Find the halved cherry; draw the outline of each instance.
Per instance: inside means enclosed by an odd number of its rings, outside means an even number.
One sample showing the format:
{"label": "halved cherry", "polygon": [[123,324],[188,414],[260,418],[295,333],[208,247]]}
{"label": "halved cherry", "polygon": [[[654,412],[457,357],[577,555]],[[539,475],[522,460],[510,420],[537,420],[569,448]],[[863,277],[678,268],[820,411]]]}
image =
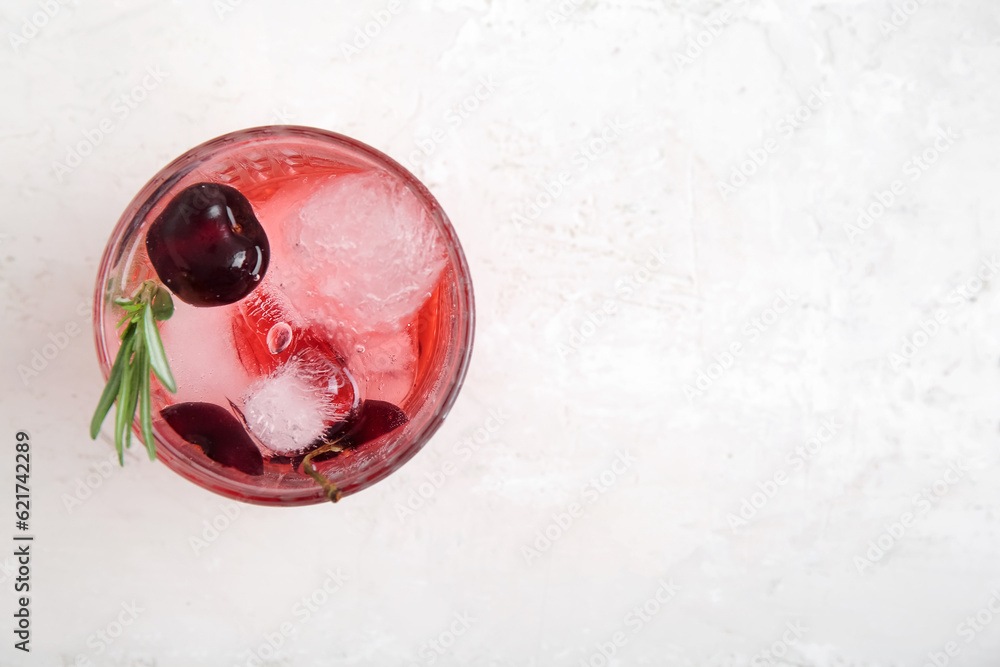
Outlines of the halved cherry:
{"label": "halved cherry", "polygon": [[181,300],[195,306],[218,306],[236,302],[247,296],[260,282],[268,268],[270,249],[266,234],[256,217],[249,201],[236,188],[214,183],[199,183],[185,188],[171,200],[151,225],[146,235],[146,247],[149,258],[160,280]]}
{"label": "halved cherry", "polygon": [[[364,400],[354,417],[345,421],[331,426],[324,435],[327,441],[338,440],[347,448],[354,448],[380,437],[406,424],[409,419],[402,409],[388,402],[377,400]],[[323,460],[321,456],[317,456],[315,460]]]}
{"label": "halved cherry", "polygon": [[187,402],[168,406],[161,411],[161,416],[184,440],[201,448],[209,458],[225,466],[234,468],[249,475],[259,476],[263,474],[263,459],[259,450],[238,420],[227,410],[217,405],[199,402]]}

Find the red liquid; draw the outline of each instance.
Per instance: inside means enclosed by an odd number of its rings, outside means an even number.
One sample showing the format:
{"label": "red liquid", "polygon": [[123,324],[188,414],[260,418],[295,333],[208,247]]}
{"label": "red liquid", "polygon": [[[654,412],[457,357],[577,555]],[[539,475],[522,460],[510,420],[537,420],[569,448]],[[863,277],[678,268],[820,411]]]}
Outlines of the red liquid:
{"label": "red liquid", "polygon": [[[154,381],[154,420],[158,456],[174,470],[205,487],[232,498],[259,503],[293,505],[324,501],[321,488],[299,466],[302,456],[322,441],[323,434],[357,416],[364,401],[381,401],[401,408],[408,421],[390,432],[317,464],[317,468],[347,495],[384,477],[414,454],[440,424],[460,386],[471,350],[473,306],[467,267],[452,228],[429,193],[403,169],[374,150],[340,136],[304,128],[273,127],[235,133],[196,148],[173,163],[144,188],[123,217],[104,257],[96,306],[98,345],[106,371],[119,343],[113,327],[121,315],[110,299],[132,294],[145,279],[157,279],[144,250],[145,231],[174,194],[196,182],[215,182],[233,186],[248,198],[271,243],[271,260],[266,277],[246,299],[228,306],[196,308],[175,299],[176,313],[159,327],[179,391],[171,395]],[[225,408],[242,421],[264,457],[264,474],[252,476],[209,459],[201,448],[180,438],[157,414],[166,406],[184,402],[206,402]]]}

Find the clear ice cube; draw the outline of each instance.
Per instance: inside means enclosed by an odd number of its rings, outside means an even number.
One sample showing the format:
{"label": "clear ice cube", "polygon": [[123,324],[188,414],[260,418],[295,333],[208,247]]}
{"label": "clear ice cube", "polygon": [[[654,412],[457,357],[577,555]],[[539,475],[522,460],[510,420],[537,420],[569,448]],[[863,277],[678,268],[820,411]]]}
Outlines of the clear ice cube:
{"label": "clear ice cube", "polygon": [[282,281],[283,290],[300,311],[316,319],[342,321],[357,332],[393,332],[402,329],[425,301],[436,285],[446,264],[445,247],[437,227],[413,192],[393,177],[381,172],[367,172],[333,177],[318,185],[303,203],[287,214],[280,236],[295,274]]}

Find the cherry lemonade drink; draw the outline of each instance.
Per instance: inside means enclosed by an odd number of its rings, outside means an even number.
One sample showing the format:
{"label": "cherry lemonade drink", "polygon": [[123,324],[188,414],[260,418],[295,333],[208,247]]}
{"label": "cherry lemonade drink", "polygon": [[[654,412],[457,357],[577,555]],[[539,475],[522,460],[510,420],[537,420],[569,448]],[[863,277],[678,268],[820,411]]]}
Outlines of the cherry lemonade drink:
{"label": "cherry lemonade drink", "polygon": [[113,403],[115,438],[119,450],[129,446],[134,428],[153,456],[196,484],[234,499],[262,504],[299,505],[340,499],[383,478],[415,454],[439,426],[457,395],[471,354],[474,310],[468,267],[455,233],[437,202],[415,178],[387,156],[346,137],[314,128],[275,126],[234,132],[199,146],[174,161],[143,188],[124,213],[106,249],[99,274],[95,302],[97,350],[108,381],[90,430],[96,436]]}

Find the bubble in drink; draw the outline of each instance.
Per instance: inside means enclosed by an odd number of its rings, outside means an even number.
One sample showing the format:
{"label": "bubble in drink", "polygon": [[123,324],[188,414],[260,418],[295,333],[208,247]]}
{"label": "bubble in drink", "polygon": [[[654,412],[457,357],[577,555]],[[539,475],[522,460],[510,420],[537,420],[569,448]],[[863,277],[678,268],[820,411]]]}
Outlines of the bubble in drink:
{"label": "bubble in drink", "polygon": [[279,322],[270,328],[266,340],[269,349],[272,354],[279,354],[289,347],[292,341],[293,333],[289,324],[285,322]]}

